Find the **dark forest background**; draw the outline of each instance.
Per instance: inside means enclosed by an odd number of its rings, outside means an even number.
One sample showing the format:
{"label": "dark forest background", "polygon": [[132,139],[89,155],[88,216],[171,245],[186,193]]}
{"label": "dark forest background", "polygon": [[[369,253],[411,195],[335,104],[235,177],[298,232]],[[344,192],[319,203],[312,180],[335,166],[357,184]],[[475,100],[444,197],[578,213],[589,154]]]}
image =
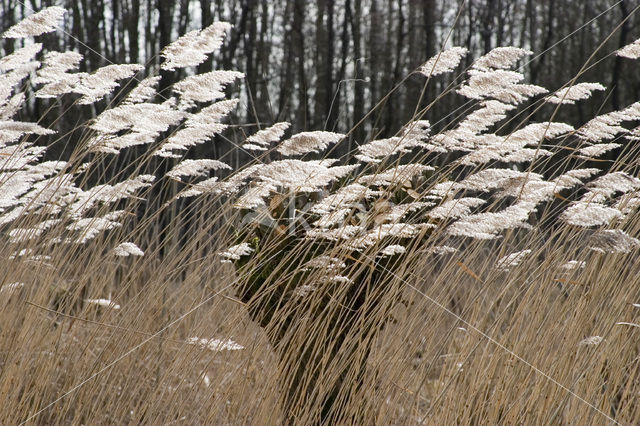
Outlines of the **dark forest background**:
{"label": "dark forest background", "polygon": [[[244,72],[247,79],[229,90],[243,101],[234,119],[240,132],[228,137],[235,138],[278,121],[291,121],[292,131],[317,130],[349,131],[372,109],[373,113],[351,133],[341,151],[373,138],[392,135],[413,116],[426,79],[413,71],[442,48],[457,45],[467,47],[471,52],[459,70],[496,46],[513,45],[535,52],[521,68],[529,81],[555,91],[571,80],[588,61],[589,66],[577,81],[597,81],[607,86],[607,92],[597,92],[591,100],[562,108],[556,119],[578,125],[597,113],[620,108],[640,98],[640,77],[637,62],[618,58],[610,53],[640,37],[639,0],[468,0],[461,2],[446,0],[215,0],[81,0],[47,1],[0,0],[0,31],[44,6],[57,5],[67,8],[63,33],[38,37],[48,50],[75,50],[85,56],[80,71],[90,71],[112,63],[136,62],[146,64],[146,74],[158,73],[161,49],[182,34],[220,20],[234,25],[221,51],[198,70],[231,69]],[[440,130],[457,117],[465,99],[452,93],[435,103],[425,115]],[[420,107],[430,104],[456,77],[456,73],[430,80]],[[64,133],[98,111],[92,107],[65,114],[65,122],[54,123]],[[33,100],[23,114],[36,121],[51,104],[50,100]],[[216,157],[236,146],[222,138],[207,148]],[[16,41],[5,39],[0,42],[3,56],[19,47]],[[180,74],[165,75],[161,84],[167,91]],[[529,120],[549,118],[552,109],[539,111]],[[232,154],[240,162],[248,155],[239,151]],[[402,80],[401,86],[388,97],[384,97]]]}

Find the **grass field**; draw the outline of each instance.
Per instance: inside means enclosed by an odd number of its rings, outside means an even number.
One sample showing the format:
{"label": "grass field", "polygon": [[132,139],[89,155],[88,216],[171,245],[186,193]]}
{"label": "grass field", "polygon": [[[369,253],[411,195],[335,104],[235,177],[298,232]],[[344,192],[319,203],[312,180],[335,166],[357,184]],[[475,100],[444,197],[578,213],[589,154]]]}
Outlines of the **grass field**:
{"label": "grass field", "polygon": [[[155,93],[159,78],[135,80],[141,66],[113,65],[89,74],[71,72],[80,59],[73,54],[43,56],[37,44],[31,42],[1,61],[0,146],[0,412],[1,424],[331,424],[638,424],[640,303],[638,146],[640,103],[598,116],[577,128],[553,121],[554,109],[586,98],[604,86],[573,80],[556,92],[523,83],[516,66],[530,53],[518,48],[498,48],[475,61],[460,84],[448,90],[469,98],[468,110],[458,112],[451,126],[434,134],[420,111],[395,138],[368,141],[330,165],[335,144],[348,136],[322,130],[285,136],[287,124],[276,124],[238,142],[239,148],[256,153],[251,163],[235,171],[219,160],[184,159],[190,148],[235,127],[226,118],[239,101],[225,99],[224,87],[242,76],[230,71],[186,75],[166,98]],[[53,97],[51,111],[66,112],[57,102],[66,95],[75,108],[95,104],[98,115],[66,136],[14,117],[26,101]],[[227,26],[218,23],[171,44],[163,53],[165,70],[194,67],[219,48]],[[452,47],[415,70],[428,80],[457,69],[467,50]],[[29,39],[53,28],[63,11],[52,7],[4,34]],[[44,161],[45,145],[72,144],[64,161]],[[526,113],[551,105],[549,121],[527,123]],[[617,54],[629,59],[640,57],[635,44]],[[111,104],[119,81],[124,92]]]}

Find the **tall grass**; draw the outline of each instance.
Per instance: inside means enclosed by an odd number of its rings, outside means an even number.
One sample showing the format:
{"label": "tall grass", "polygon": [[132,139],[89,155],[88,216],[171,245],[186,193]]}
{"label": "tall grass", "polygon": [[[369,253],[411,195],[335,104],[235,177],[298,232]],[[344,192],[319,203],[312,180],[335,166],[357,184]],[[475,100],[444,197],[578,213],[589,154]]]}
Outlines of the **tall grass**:
{"label": "tall grass", "polygon": [[[0,156],[0,271],[0,372],[0,423],[139,423],[274,424],[351,423],[356,424],[637,423],[639,302],[638,249],[640,182],[637,175],[639,104],[596,117],[578,128],[552,121],[558,107],[584,99],[603,85],[573,81],[554,92],[521,83],[523,76],[512,69],[530,53],[518,48],[498,48],[478,60],[441,97],[462,95],[470,100],[464,111],[453,111],[453,125],[433,135],[420,110],[395,138],[369,141],[331,164],[333,147],[346,135],[317,131],[284,137],[288,124],[275,124],[238,143],[255,159],[238,171],[217,160],[185,160],[185,152],[226,129],[225,117],[238,102],[224,99],[224,88],[241,74],[227,71],[185,76],[161,96],[155,90],[161,78],[135,79],[142,66],[112,65],[88,74],[71,72],[81,58],[72,53],[43,55],[29,39],[53,28],[62,11],[51,7],[4,35],[26,38],[25,48],[0,60],[2,94]],[[59,105],[96,109],[97,117],[66,135],[12,119],[31,97],[54,97],[51,112],[68,113]],[[218,24],[183,37],[163,51],[165,72],[194,67],[219,48],[227,25]],[[457,68],[466,50],[452,47],[415,70],[429,80]],[[44,162],[44,145],[72,145],[64,162]],[[528,123],[530,112],[550,114],[546,122]],[[618,53],[635,58],[633,47]]]}

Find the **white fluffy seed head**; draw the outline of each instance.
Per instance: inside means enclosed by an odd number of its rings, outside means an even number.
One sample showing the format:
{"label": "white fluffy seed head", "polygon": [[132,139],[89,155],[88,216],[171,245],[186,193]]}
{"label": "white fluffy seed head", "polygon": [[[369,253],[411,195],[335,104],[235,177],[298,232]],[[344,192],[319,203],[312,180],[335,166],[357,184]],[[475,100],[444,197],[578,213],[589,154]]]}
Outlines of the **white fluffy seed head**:
{"label": "white fluffy seed head", "polygon": [[227,350],[231,351],[240,350],[244,349],[244,347],[230,339],[212,339],[193,337],[191,337],[186,340],[186,343],[200,347],[202,349],[207,349],[214,352],[218,352]]}
{"label": "white fluffy seed head", "polygon": [[599,83],[577,83],[575,85],[558,90],[547,98],[547,102],[555,104],[575,104],[575,101],[587,99],[592,95],[593,91],[602,91],[607,88]]}
{"label": "white fluffy seed head", "polygon": [[134,243],[130,242],[124,242],[115,247],[113,250],[114,255],[122,257],[137,256],[144,256],[144,252]]}
{"label": "white fluffy seed head", "polygon": [[226,33],[230,30],[231,25],[225,22],[216,22],[211,25],[201,30],[196,30],[189,32],[167,46],[162,50],[161,55],[165,60],[161,67],[164,70],[174,71],[175,69],[199,65],[207,59],[208,55],[218,50],[221,46]]}
{"label": "white fluffy seed head", "polygon": [[325,150],[329,145],[334,144],[344,138],[344,135],[338,133],[322,131],[312,131],[299,133],[284,141],[277,147],[277,151],[284,156],[295,156],[310,153],[317,153]]}
{"label": "white fluffy seed head", "polygon": [[45,33],[54,31],[58,25],[58,21],[63,17],[66,12],[64,8],[53,6],[42,10],[26,18],[10,28],[2,34],[2,38],[23,38],[31,36],[37,36]]}
{"label": "white fluffy seed head", "polygon": [[419,68],[418,72],[428,77],[434,76],[453,71],[459,64],[462,58],[466,56],[468,52],[467,48],[456,46],[441,52],[428,60]]}
{"label": "white fluffy seed head", "polygon": [[494,69],[506,69],[515,65],[517,61],[524,57],[533,53],[532,51],[527,50],[515,47],[496,47],[475,61],[472,68],[480,70],[487,71]]}
{"label": "white fluffy seed head", "polygon": [[640,39],[630,44],[625,46],[617,51],[616,50],[616,54],[621,57],[632,59],[636,59],[640,58]]}

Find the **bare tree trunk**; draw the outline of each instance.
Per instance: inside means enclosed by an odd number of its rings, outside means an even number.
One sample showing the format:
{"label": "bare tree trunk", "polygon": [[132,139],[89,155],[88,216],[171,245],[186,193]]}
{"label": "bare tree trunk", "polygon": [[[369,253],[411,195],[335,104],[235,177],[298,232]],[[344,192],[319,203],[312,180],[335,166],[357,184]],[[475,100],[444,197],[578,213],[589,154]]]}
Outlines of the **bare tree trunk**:
{"label": "bare tree trunk", "polygon": [[[405,16],[403,8],[403,0],[398,0],[398,7],[397,12],[398,16],[396,33],[395,54],[395,62],[387,90],[390,91],[401,80],[402,66],[404,56],[403,54],[406,34],[405,27]],[[386,114],[385,126],[387,134],[395,133],[404,120],[399,118],[397,113],[400,112],[398,94],[396,91],[389,99]]]}
{"label": "bare tree trunk", "polygon": [[380,96],[379,97],[380,86],[378,78],[382,63],[382,31],[379,30],[382,24],[382,20],[380,16],[380,12],[378,6],[378,0],[371,0],[371,5],[369,13],[370,17],[369,24],[369,33],[368,54],[369,62],[368,66],[371,74],[370,89],[370,109],[374,108]]}
{"label": "bare tree trunk", "polygon": [[180,0],[180,9],[178,17],[178,36],[182,36],[186,33],[187,27],[189,20],[189,0]]}
{"label": "bare tree trunk", "polygon": [[544,66],[546,58],[548,55],[544,53],[551,45],[554,35],[554,24],[556,8],[555,4],[555,0],[549,0],[549,6],[546,26],[547,30],[542,45],[539,59],[535,63],[532,67],[531,72],[531,78],[532,82],[537,83],[538,81],[538,76]]}
{"label": "bare tree trunk", "polygon": [[[155,61],[156,65],[159,60],[156,55],[157,51],[155,31],[153,31],[152,18],[152,14],[148,12],[146,13],[145,28],[145,54],[146,56],[145,61],[148,61],[155,57]],[[155,0],[146,0],[146,5],[147,11],[154,10],[155,8]]]}
{"label": "bare tree trunk", "polygon": [[[425,60],[435,56],[436,52],[436,33],[435,29],[436,23],[435,17],[436,9],[436,4],[435,0],[425,0],[424,5],[423,17],[425,36]],[[425,94],[425,98],[422,105],[426,105],[434,100],[436,95],[436,81],[430,81]],[[436,104],[427,114],[427,118],[437,117],[437,109],[440,104]]]}
{"label": "bare tree trunk", "polygon": [[[351,8],[351,0],[345,0],[345,11],[340,40],[341,46],[341,64],[336,77],[336,85],[334,98],[332,100],[331,116],[329,119],[329,129],[334,131],[339,124],[341,107],[341,92],[347,88],[349,83],[345,81],[346,73],[346,68],[348,59],[349,41],[349,35],[348,31],[349,27],[348,22],[350,18]],[[342,153],[339,149],[338,154]],[[344,121],[348,123],[348,119]]]}
{"label": "bare tree trunk", "polygon": [[484,53],[488,53],[492,48],[492,37],[494,30],[495,9],[496,5],[496,0],[487,0],[487,4],[486,4],[483,18],[481,34],[482,36]]}
{"label": "bare tree trunk", "polygon": [[82,21],[78,21],[84,23],[85,30],[83,32],[84,38],[81,39],[87,47],[82,54],[85,58],[89,69],[94,70],[103,65],[101,42],[101,33],[100,29],[104,16],[104,2],[100,1],[90,4],[85,0],[80,0],[82,8]]}
{"label": "bare tree trunk", "polygon": [[[13,0],[2,0],[2,10],[7,11],[7,12],[0,14],[0,17],[2,26],[0,30],[4,31],[12,26],[16,23],[14,11],[17,7]],[[2,38],[2,44],[5,54],[10,54],[14,52],[15,39],[11,38]]]}
{"label": "bare tree trunk", "polygon": [[140,20],[140,0],[131,0],[131,7],[127,25],[128,30],[129,44],[129,51],[130,61],[137,64],[140,60],[139,53],[140,48],[139,45],[139,33],[138,24]]}
{"label": "bare tree trunk", "polygon": [[[159,35],[160,49],[162,49],[168,45],[172,40],[173,8],[175,3],[171,0],[157,0],[157,7],[159,14],[158,29],[159,27]],[[161,70],[160,74],[162,78],[159,85],[159,91],[161,94],[170,88],[173,82],[173,73]]]}
{"label": "bare tree trunk", "polygon": [[[213,23],[213,17],[211,11],[211,0],[200,0],[201,25],[203,29],[209,26]],[[210,55],[203,63],[198,66],[198,72],[201,73],[212,71],[213,67],[213,59]]]}
{"label": "bare tree trunk", "polygon": [[[616,55],[615,59],[610,87],[612,88],[612,106],[614,110],[620,110],[620,90],[619,83],[622,66],[622,58]],[[620,30],[618,46],[620,48],[626,46],[629,30],[629,22],[627,19],[623,24]],[[621,13],[621,19],[626,19],[629,14],[625,1],[626,0],[621,0],[619,4],[618,3]]]}
{"label": "bare tree trunk", "polygon": [[[290,82],[293,78],[293,67],[292,63],[294,60],[291,45],[291,32],[291,28],[285,35],[285,43],[283,56],[284,66],[281,70],[280,75],[280,91],[279,95],[277,119],[280,120],[286,119],[288,115],[291,91]],[[289,16],[290,11],[292,7],[291,0],[287,0],[284,14],[285,23]]]}
{"label": "bare tree trunk", "polygon": [[[354,54],[354,80],[353,84],[354,92],[352,127],[360,121],[364,115],[364,107],[365,99],[364,92],[365,86],[364,77],[365,79],[364,70],[365,58],[362,57],[361,25],[362,23],[362,0],[355,0],[354,5],[354,14],[349,13],[352,34],[353,38]],[[358,144],[364,142],[365,132],[364,125],[360,125],[355,130],[353,136],[349,142],[349,152],[353,149],[351,142],[354,138]]]}
{"label": "bare tree trunk", "polygon": [[258,40],[258,46],[256,52],[256,66],[257,70],[253,92],[254,100],[257,106],[258,116],[263,120],[274,121],[275,119],[270,102],[269,83],[267,77],[270,72],[269,68],[270,64],[271,45],[268,38],[269,24],[269,9],[268,0],[262,0],[260,11],[260,34]]}
{"label": "bare tree trunk", "polygon": [[305,39],[304,34],[305,0],[295,0],[293,5],[294,9],[294,15],[292,31],[292,47],[297,65],[297,75],[298,85],[297,89],[298,103],[296,111],[296,120],[304,131],[307,129],[309,116],[308,118],[309,107],[308,105],[307,86],[308,86],[305,68]]}

